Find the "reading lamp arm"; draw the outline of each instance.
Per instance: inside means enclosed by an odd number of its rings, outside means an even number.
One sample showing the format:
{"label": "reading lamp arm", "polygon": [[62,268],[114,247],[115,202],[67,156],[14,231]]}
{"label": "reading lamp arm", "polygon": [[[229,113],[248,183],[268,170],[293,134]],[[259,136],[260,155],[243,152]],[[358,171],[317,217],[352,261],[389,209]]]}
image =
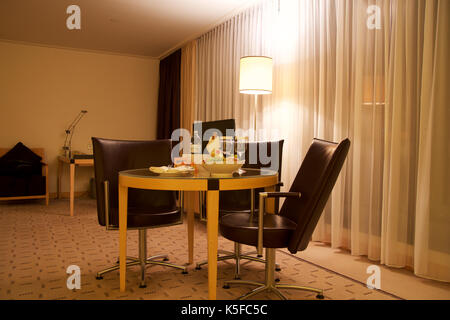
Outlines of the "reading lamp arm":
{"label": "reading lamp arm", "polygon": [[79,114],[77,116],[69,126],[67,130],[66,128],[66,133],[68,133],[67,131],[71,132],[74,128],[85,114],[87,113],[87,110],[81,110]]}
{"label": "reading lamp arm", "polygon": [[[64,145],[63,149],[67,150],[68,147],[69,149],[68,145],[71,146],[71,143],[74,130],[76,126],[84,115],[87,113],[87,110],[81,110],[80,112],[65,131],[66,132],[66,136]],[[70,138],[69,136],[70,134]]]}

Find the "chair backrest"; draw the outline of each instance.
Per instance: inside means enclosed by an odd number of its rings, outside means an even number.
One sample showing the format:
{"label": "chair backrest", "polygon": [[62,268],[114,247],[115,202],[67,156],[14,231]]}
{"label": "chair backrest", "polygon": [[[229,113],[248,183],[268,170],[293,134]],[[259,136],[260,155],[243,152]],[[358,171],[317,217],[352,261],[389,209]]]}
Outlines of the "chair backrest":
{"label": "chair backrest", "polygon": [[[272,141],[245,142],[245,163],[242,168],[253,168],[257,169],[275,167],[274,169],[278,171],[279,175],[281,178],[282,158],[282,154],[283,150],[284,140],[276,140]],[[267,161],[271,160],[272,156],[276,156],[277,157],[276,161],[279,163],[272,163]],[[262,159],[265,155],[269,159]],[[251,153],[255,153],[252,156]]]}
{"label": "chair backrest", "polygon": [[[204,150],[210,138],[215,131],[219,135],[223,136],[227,136],[227,130],[233,130],[233,137],[236,129],[235,119],[226,119],[222,120],[203,122],[193,122],[193,128],[192,135],[197,130],[199,134],[202,139],[203,139],[202,144],[202,151]],[[203,137],[204,132],[205,136]]]}
{"label": "chair backrest", "polygon": [[300,198],[286,198],[281,209],[279,214],[287,217],[296,223],[297,227],[290,240],[288,248],[291,253],[303,250],[307,247],[313,232],[321,215],[337,179],[347,155],[350,145],[349,139],[342,140],[339,144],[323,140],[314,139],[291,186],[290,191],[302,193]]}
{"label": "chair backrest", "polygon": [[[98,138],[93,137],[94,166],[97,201],[97,208],[99,224],[104,226],[106,223],[105,215],[104,188],[104,181],[109,181],[109,201],[110,208],[118,209],[118,172],[125,170],[143,168],[147,168],[151,166],[162,166],[172,164],[171,155],[171,140],[136,141],[114,140]],[[161,191],[134,189],[130,188],[128,194],[128,206],[139,208],[145,207],[150,212],[156,212],[176,210],[176,193],[171,191]],[[118,215],[118,210],[110,210],[110,217],[109,221],[118,221],[118,217],[113,215]]]}
{"label": "chair backrest", "polygon": [[[243,169],[248,168],[259,169],[272,167],[277,170],[279,179],[281,179],[282,167],[282,157],[284,140],[274,140],[276,141],[271,141],[249,142],[245,143],[245,164],[243,165]],[[249,210],[251,206],[251,194],[250,190],[247,189],[243,190],[222,191],[220,194],[220,210],[225,210],[229,211],[238,210]],[[255,208],[258,208],[259,202],[258,200],[260,192],[264,190],[262,188],[255,191]],[[275,155],[277,163],[269,163],[262,159],[261,155],[268,157],[267,161]],[[250,157],[250,153],[254,153],[254,155]]]}

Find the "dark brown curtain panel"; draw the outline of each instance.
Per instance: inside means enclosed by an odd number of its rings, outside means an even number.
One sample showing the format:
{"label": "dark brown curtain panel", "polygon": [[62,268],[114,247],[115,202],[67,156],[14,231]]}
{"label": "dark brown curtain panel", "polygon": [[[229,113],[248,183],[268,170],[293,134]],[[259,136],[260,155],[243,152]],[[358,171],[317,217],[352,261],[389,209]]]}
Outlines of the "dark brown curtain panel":
{"label": "dark brown curtain panel", "polygon": [[160,80],[159,85],[158,108],[157,139],[170,139],[173,130],[180,127],[180,82],[181,60],[181,48],[169,56],[160,61]]}

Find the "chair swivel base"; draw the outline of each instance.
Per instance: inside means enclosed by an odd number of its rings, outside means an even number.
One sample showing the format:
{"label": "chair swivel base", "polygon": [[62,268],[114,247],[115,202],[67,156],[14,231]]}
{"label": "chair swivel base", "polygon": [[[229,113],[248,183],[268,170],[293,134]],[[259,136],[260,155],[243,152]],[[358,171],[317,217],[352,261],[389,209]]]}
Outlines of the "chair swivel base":
{"label": "chair swivel base", "polygon": [[[185,267],[166,262],[169,260],[167,255],[157,255],[149,257],[145,261],[145,265],[159,265],[169,267],[171,267],[182,270],[182,274],[187,274],[187,268]],[[115,265],[106,269],[99,271],[96,276],[96,279],[99,280],[103,279],[103,275],[107,273],[111,272],[120,268],[119,259],[118,259]],[[141,263],[139,258],[133,257],[126,257],[127,261],[126,266],[127,268],[131,266],[140,265]],[[142,288],[147,286],[141,282],[140,287]],[[157,259],[162,259],[162,261],[158,261]]]}
{"label": "chair swivel base", "polygon": [[[219,250],[219,252],[225,254],[224,256],[218,256],[216,261],[223,261],[233,259],[235,260],[236,267],[235,274],[235,279],[240,279],[240,260],[248,260],[263,263],[267,261],[259,257],[249,256],[252,254],[256,254],[256,251],[242,254],[240,252],[240,244],[235,241],[235,251],[233,252],[223,250]],[[209,262],[206,260],[196,264],[196,270],[200,270],[202,266],[207,264]],[[275,263],[275,271],[281,271],[279,264]],[[279,282],[279,279],[274,280]]]}
{"label": "chair swivel base", "polygon": [[[169,261],[168,255],[164,254],[160,255],[157,255],[147,258],[147,260],[154,260],[160,258],[162,258],[162,261]],[[135,257],[126,257],[126,261],[127,260],[139,261],[139,258]],[[119,256],[116,261],[116,264],[119,264],[120,262]]]}
{"label": "chair swivel base", "polygon": [[223,288],[226,289],[230,288],[230,285],[252,285],[258,287],[253,290],[239,297],[238,300],[242,300],[247,299],[255,295],[266,291],[275,293],[279,297],[283,300],[287,299],[281,292],[279,289],[291,289],[298,290],[309,291],[317,293],[316,298],[319,299],[324,299],[323,290],[315,288],[303,286],[290,285],[284,284],[275,284],[276,280],[274,279],[275,261],[275,249],[271,248],[266,248],[266,258],[265,283],[253,281],[237,280],[229,280],[224,282]]}
{"label": "chair swivel base", "polygon": [[[250,252],[248,253],[240,254],[239,259],[244,259],[262,263],[265,263],[265,260],[261,258],[257,257],[249,256],[252,254],[256,254],[256,252]],[[223,250],[219,250],[223,253],[227,255],[223,256],[219,256],[217,260],[222,261],[232,259],[236,260],[236,254],[232,252]],[[209,261],[205,260],[198,263],[197,264],[195,269],[200,270],[202,266],[207,264],[208,262]],[[276,264],[275,271],[279,272],[281,269],[279,265],[280,264]]]}
{"label": "chair swivel base", "polygon": [[300,286],[281,284],[274,284],[270,285],[266,283],[255,282],[251,281],[235,280],[225,281],[224,289],[229,289],[232,284],[252,285],[257,286],[257,288],[239,297],[238,300],[242,300],[247,299],[255,295],[266,291],[268,292],[272,292],[279,296],[283,301],[288,299],[283,295],[279,289],[294,289],[299,290],[317,292],[316,299],[324,299],[323,290],[310,287]]}

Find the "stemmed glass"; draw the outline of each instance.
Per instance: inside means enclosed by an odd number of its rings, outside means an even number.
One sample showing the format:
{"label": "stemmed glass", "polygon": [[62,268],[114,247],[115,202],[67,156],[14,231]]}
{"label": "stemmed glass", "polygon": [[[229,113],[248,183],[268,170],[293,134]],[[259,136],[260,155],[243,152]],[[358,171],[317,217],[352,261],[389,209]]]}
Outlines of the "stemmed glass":
{"label": "stemmed glass", "polygon": [[247,145],[248,137],[236,137],[236,150],[237,158],[239,162],[245,162],[245,156]]}

